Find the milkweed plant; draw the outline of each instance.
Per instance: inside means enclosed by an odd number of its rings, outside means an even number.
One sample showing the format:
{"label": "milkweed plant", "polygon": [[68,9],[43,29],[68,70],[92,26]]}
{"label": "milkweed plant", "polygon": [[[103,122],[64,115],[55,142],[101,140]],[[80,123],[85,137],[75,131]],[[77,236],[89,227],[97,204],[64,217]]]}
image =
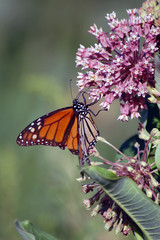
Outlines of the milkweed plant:
{"label": "milkweed plant", "polygon": [[91,210],[91,216],[101,215],[104,221],[105,227],[109,231],[114,229],[116,233],[121,233],[126,236],[133,232],[135,239],[160,239],[160,210],[159,205],[160,179],[159,175],[160,165],[160,116],[159,111],[160,105],[160,59],[159,55],[160,41],[160,1],[152,0],[145,1],[140,9],[127,9],[128,19],[118,20],[115,12],[106,15],[106,20],[111,31],[106,32],[95,24],[90,27],[89,33],[95,36],[96,42],[91,47],[80,46],[76,55],[76,66],[82,70],[78,72],[77,81],[77,85],[80,90],[88,89],[89,98],[93,101],[100,101],[100,108],[108,110],[112,107],[112,103],[116,100],[119,102],[120,112],[118,119],[123,122],[136,118],[139,120],[139,126],[137,130],[137,134],[123,143],[119,150],[100,136],[98,140],[103,142],[114,148],[117,153],[114,163],[102,156],[95,147],[91,149],[90,154],[99,160],[92,161],[90,166],[85,166],[82,170],[85,177],[78,179],[83,182],[82,190],[86,195],[83,203],[87,210]]}
{"label": "milkweed plant", "polygon": [[[110,31],[106,32],[95,24],[89,28],[89,33],[95,36],[95,42],[91,47],[87,47],[80,45],[76,55],[76,66],[80,69],[77,78],[77,85],[80,91],[86,91],[90,100],[98,102],[100,109],[109,111],[112,107],[112,103],[116,100],[119,104],[120,114],[118,118],[119,121],[126,122],[130,119],[139,119],[139,125],[136,135],[130,138],[122,144],[120,149],[118,149],[102,137],[98,136],[97,140],[112,147],[116,153],[115,161],[112,162],[101,155],[94,146],[89,153],[93,160],[81,167],[81,171],[82,177],[76,180],[82,183],[82,191],[86,196],[83,203],[87,210],[91,210],[91,216],[101,215],[103,219],[105,228],[110,231],[114,229],[116,234],[121,233],[126,237],[132,232],[135,239],[160,239],[160,210],[159,206],[160,178],[159,174],[160,166],[160,58],[159,54],[160,44],[160,0],[146,0],[140,9],[127,9],[128,19],[118,20],[115,11],[105,16],[107,22],[109,26]],[[21,234],[25,227],[16,222],[16,227]]]}

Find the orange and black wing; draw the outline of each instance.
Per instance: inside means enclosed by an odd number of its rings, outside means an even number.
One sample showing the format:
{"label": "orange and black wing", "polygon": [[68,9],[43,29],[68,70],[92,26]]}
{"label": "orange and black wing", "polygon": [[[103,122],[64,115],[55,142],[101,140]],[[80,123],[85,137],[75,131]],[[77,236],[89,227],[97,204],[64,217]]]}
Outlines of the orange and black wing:
{"label": "orange and black wing", "polygon": [[52,146],[58,146],[63,149],[67,146],[70,151],[74,154],[78,154],[78,119],[74,112],[73,107],[69,107],[65,108],[59,109],[43,116],[34,121],[25,128],[20,134],[17,139],[17,144],[21,146],[43,145]]}
{"label": "orange and black wing", "polygon": [[86,160],[89,164],[89,150],[93,147],[94,147],[96,143],[96,139],[99,134],[99,132],[92,118],[90,113],[88,112],[85,117],[86,118],[81,118],[79,115],[79,123],[78,127],[79,137],[79,145],[78,143],[79,149],[79,159],[80,165],[83,165]]}

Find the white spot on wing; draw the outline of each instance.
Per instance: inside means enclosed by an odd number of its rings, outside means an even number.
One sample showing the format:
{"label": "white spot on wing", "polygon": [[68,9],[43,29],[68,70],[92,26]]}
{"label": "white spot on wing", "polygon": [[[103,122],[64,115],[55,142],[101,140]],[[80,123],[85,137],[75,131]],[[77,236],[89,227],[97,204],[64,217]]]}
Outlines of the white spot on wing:
{"label": "white spot on wing", "polygon": [[37,138],[37,134],[33,134],[32,139],[36,139]]}
{"label": "white spot on wing", "polygon": [[35,130],[35,128],[31,128],[30,131],[33,133]]}

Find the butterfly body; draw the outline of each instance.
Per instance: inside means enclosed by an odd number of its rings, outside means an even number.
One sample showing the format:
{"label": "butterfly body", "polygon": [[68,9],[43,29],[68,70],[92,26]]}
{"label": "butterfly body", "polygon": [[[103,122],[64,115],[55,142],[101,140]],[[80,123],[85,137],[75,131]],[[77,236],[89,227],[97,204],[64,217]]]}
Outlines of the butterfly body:
{"label": "butterfly body", "polygon": [[78,99],[74,99],[73,102],[73,108],[76,116],[77,114],[77,117],[80,113],[81,118],[85,117],[87,114],[89,110],[88,109],[88,105],[85,104],[81,102],[80,103]]}
{"label": "butterfly body", "polygon": [[82,162],[88,159],[89,150],[94,146],[96,142],[96,138],[99,134],[98,129],[97,129],[89,111],[88,105],[84,103],[79,101],[78,99],[73,99],[73,106],[68,107],[56,110],[41,117],[37,119],[27,126],[19,135],[17,139],[17,144],[21,146],[45,145],[50,146],[59,146],[62,150],[67,146],[70,151],[74,154],[78,155]]}

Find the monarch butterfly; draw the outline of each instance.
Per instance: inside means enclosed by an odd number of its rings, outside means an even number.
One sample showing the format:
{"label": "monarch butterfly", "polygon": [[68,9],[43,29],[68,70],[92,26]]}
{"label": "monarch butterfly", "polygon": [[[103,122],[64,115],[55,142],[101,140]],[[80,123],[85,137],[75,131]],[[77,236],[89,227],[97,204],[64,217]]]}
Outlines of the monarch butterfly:
{"label": "monarch butterfly", "polygon": [[89,151],[96,143],[96,137],[100,134],[91,116],[89,107],[95,103],[91,103],[87,105],[84,97],[84,103],[79,101],[77,98],[73,100],[73,106],[62,108],[49,113],[37,119],[27,126],[19,135],[17,139],[17,144],[20,146],[44,145],[51,146],[58,146],[64,150],[66,145],[70,151],[74,154],[78,155],[79,157],[80,164],[83,165],[85,161],[89,162],[88,154],[89,156]]}

